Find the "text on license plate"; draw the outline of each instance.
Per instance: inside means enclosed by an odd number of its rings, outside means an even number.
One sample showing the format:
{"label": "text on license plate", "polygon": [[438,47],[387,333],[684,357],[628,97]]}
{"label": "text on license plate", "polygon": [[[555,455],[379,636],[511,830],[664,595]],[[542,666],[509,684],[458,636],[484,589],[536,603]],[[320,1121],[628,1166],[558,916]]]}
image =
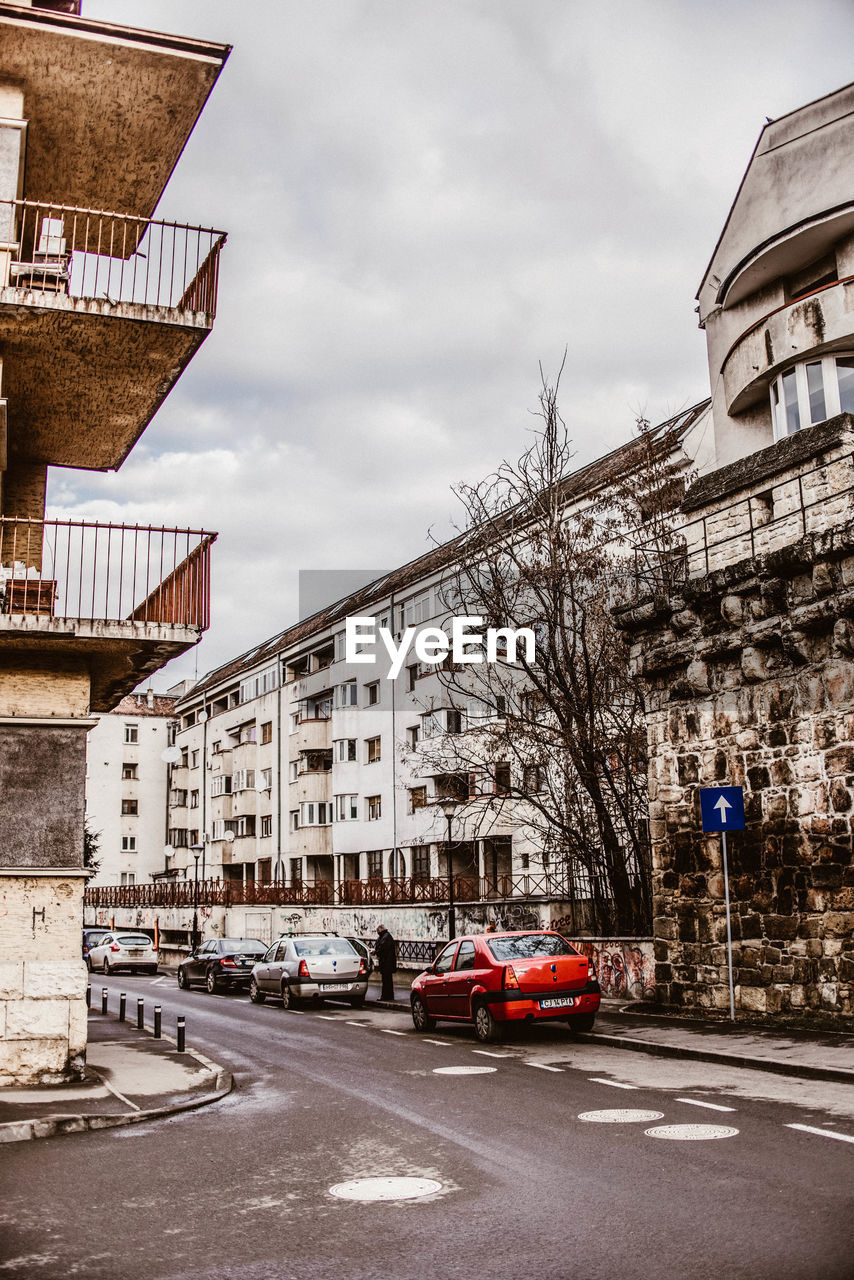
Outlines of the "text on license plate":
{"label": "text on license plate", "polygon": [[554,997],[540,1000],[540,1008],[571,1007],[574,1005],[575,1001],[573,997]]}
{"label": "text on license plate", "polygon": [[143,949],[138,949],[130,948],[127,950],[127,954],[132,955],[143,955]]}
{"label": "text on license plate", "polygon": [[344,991],[348,989],[349,984],[345,983],[320,983],[320,991]]}

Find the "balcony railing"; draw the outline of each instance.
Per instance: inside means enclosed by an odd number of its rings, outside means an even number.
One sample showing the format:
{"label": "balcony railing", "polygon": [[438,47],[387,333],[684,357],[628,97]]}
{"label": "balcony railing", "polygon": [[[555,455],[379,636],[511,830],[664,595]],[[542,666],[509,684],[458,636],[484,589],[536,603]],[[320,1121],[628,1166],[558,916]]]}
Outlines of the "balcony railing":
{"label": "balcony railing", "polygon": [[227,235],[217,230],[71,206],[19,200],[0,202],[0,243],[6,248],[0,255],[0,285],[18,290],[65,295],[74,299],[103,300],[113,305],[125,303],[201,313],[211,322],[216,314],[219,255]]}
{"label": "balcony railing", "polygon": [[210,548],[218,535],[203,531],[68,521],[1,518],[0,523],[0,605],[4,614],[35,615],[82,620],[124,621],[207,628],[210,620]]}

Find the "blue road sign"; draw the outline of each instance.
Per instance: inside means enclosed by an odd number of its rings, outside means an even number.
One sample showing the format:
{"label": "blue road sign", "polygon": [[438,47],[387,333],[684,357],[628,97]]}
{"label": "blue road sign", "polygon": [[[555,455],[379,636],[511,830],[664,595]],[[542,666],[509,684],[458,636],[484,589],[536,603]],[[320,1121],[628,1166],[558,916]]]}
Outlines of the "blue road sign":
{"label": "blue road sign", "polygon": [[725,832],[745,829],[743,791],[742,787],[708,787],[700,789],[702,828],[704,832]]}

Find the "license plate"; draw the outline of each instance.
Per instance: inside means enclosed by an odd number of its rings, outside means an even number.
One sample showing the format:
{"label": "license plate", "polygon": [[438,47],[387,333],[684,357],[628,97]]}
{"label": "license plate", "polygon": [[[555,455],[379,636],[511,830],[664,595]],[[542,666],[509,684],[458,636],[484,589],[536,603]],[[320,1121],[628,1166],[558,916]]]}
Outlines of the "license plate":
{"label": "license plate", "polygon": [[549,1008],[573,1007],[575,1001],[573,997],[557,997],[540,1000],[540,1006],[542,1009]]}
{"label": "license plate", "polygon": [[144,953],[143,949],[137,949],[129,948],[126,954],[134,956],[145,954]]}
{"label": "license plate", "polygon": [[345,991],[349,989],[349,984],[345,983],[320,983],[320,991]]}

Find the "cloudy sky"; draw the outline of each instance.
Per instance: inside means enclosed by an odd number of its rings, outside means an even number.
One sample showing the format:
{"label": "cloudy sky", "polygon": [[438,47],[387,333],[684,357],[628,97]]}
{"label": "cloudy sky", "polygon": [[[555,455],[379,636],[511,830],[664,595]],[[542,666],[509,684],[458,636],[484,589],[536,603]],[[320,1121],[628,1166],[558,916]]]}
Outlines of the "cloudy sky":
{"label": "cloudy sky", "polygon": [[448,535],[457,512],[450,485],[482,476],[526,447],[541,364],[553,374],[568,350],[561,400],[581,464],[628,439],[638,411],[657,421],[703,398],[708,386],[704,342],[693,311],[696,289],[763,123],[849,82],[854,13],[848,0],[722,2],[523,0],[84,0],[83,15],[232,43],[233,52],[160,205],[160,217],[227,229],[216,326],[120,473],[52,472],[51,505],[70,516],[217,529],[212,629],[198,650],[173,663],[155,681],[157,689],[233,657],[297,619],[299,569],[389,569],[428,549],[428,531]]}

